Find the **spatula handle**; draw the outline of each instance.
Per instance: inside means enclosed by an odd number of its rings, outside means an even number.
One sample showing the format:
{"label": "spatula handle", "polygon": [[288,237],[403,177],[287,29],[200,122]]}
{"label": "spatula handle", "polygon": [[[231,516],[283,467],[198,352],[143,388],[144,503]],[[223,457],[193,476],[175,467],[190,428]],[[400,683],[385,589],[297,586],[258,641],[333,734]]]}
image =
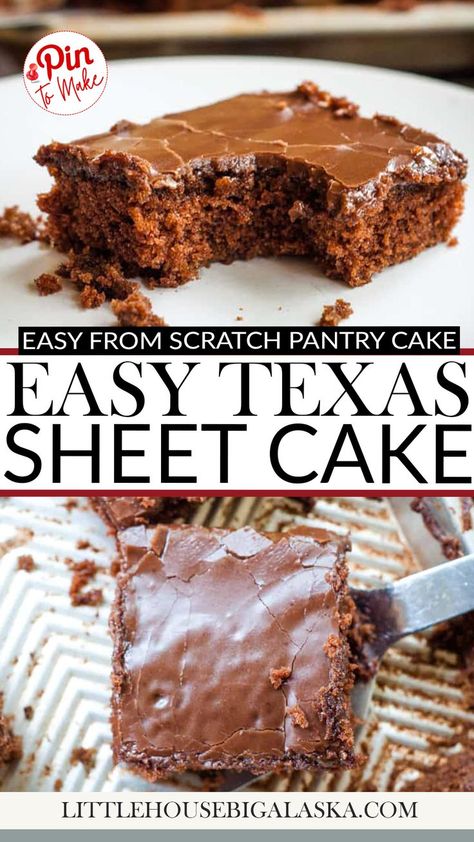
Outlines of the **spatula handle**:
{"label": "spatula handle", "polygon": [[400,631],[404,634],[415,632],[465,613],[474,610],[474,554],[408,576],[393,585],[393,596],[398,609]]}

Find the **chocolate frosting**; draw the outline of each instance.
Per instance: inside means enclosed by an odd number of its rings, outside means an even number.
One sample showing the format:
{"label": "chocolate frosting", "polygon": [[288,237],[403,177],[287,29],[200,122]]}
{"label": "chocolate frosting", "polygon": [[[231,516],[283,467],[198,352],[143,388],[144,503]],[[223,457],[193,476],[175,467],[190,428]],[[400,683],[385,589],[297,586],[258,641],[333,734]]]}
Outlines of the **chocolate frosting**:
{"label": "chocolate frosting", "polygon": [[211,160],[220,162],[221,167],[235,163],[235,159],[260,160],[277,157],[295,165],[302,164],[326,173],[334,183],[347,188],[357,188],[379,179],[385,174],[397,174],[409,180],[432,180],[443,169],[452,165],[457,169],[464,167],[464,158],[447,144],[431,134],[403,124],[393,118],[378,116],[368,119],[358,115],[356,106],[341,98],[337,99],[321,91],[313,83],[303,83],[295,92],[244,94],[198,109],[167,115],[143,125],[122,121],[107,133],[77,141],[75,145],[92,161],[96,162],[104,155],[123,153],[144,162],[156,184],[164,183],[172,186],[172,180],[188,168],[198,168]]}
{"label": "chocolate frosting", "polygon": [[347,762],[351,758],[352,734],[348,728],[344,745],[335,736],[334,725],[325,714],[325,696],[331,696],[331,710],[338,711],[342,730],[351,681],[346,640],[339,627],[338,602],[343,591],[341,543],[325,531],[303,527],[281,534],[262,534],[249,527],[233,531],[190,526],[159,526],[154,529],[132,527],[119,536],[123,565],[113,624],[115,628],[115,660],[114,729],[116,757],[154,768],[250,768],[257,770],[303,757],[301,766]]}

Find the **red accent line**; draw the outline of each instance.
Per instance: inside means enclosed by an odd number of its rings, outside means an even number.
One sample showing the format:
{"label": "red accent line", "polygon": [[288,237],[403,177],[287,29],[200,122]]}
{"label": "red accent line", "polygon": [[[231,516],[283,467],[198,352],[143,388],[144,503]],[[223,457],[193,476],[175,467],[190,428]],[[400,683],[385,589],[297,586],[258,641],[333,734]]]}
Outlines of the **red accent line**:
{"label": "red accent line", "polygon": [[18,355],[19,353],[19,349],[17,348],[0,348],[0,355]]}
{"label": "red accent line", "polygon": [[213,497],[330,497],[342,496],[375,497],[412,497],[431,496],[436,497],[443,496],[448,497],[473,496],[473,486],[465,489],[422,489],[393,490],[389,488],[375,490],[361,489],[336,489],[328,488],[300,491],[279,489],[267,490],[241,489],[237,490],[217,489],[201,489],[197,488],[169,490],[151,489],[122,490],[117,488],[96,490],[86,489],[57,489],[51,490],[37,489],[33,490],[17,489],[0,490],[0,497],[33,497],[37,496],[52,497],[66,496],[71,497],[84,497],[115,496],[124,497],[147,496],[172,497],[198,496]]}

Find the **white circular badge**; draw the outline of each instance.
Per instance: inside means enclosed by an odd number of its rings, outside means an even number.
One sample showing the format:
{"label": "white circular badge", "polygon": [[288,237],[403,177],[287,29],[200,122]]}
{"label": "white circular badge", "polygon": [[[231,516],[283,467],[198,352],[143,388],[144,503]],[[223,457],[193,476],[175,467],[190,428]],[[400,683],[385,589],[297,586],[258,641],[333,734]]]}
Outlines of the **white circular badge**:
{"label": "white circular badge", "polygon": [[55,115],[75,115],[93,106],[101,96],[107,84],[107,66],[103,53],[94,41],[81,34],[69,31],[58,31],[45,36],[36,42],[27,55],[24,66],[23,77],[28,94],[39,107]]}

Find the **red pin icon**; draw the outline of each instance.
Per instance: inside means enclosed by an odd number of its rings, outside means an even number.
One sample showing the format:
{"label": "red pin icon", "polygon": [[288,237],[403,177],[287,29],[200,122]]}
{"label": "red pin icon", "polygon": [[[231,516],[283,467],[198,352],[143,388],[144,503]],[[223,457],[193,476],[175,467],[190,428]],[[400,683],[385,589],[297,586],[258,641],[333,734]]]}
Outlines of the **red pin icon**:
{"label": "red pin icon", "polygon": [[29,65],[29,70],[26,74],[26,78],[31,81],[35,81],[39,78],[38,77],[37,65],[33,63]]}

